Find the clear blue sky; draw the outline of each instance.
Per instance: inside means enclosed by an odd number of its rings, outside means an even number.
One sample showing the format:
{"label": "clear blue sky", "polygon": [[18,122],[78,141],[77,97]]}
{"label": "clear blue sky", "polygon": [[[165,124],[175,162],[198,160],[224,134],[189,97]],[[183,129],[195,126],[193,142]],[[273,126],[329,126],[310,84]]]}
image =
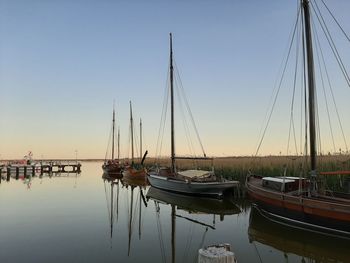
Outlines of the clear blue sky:
{"label": "clear blue sky", "polygon": [[[116,99],[117,122],[121,130],[122,156],[127,155],[129,116],[128,102],[132,100],[136,122],[142,117],[144,134],[144,147],[154,156],[166,82],[169,57],[168,33],[172,31],[174,38],[174,54],[184,87],[207,154],[216,156],[253,155],[259,137],[259,133],[287,46],[296,15],[297,1],[242,1],[186,0],[170,1],[152,0],[148,1],[76,0],[0,0],[0,158],[20,158],[31,150],[36,158],[74,158],[76,149],[80,158],[104,158],[110,129],[113,100]],[[273,116],[267,139],[262,148],[262,154],[274,154],[285,151],[287,138],[290,100],[282,97],[276,107],[286,106],[284,110],[278,110]],[[339,111],[344,120],[343,126],[346,137],[350,138],[349,107],[350,90],[341,79],[337,77],[335,94],[339,101]],[[350,2],[345,0],[326,1],[346,31],[350,34]],[[344,41],[338,29],[340,52],[346,65],[350,67],[349,42]],[[177,136],[177,152],[187,154],[187,148],[179,126]],[[324,151],[331,150],[329,139],[324,145]],[[332,64],[328,71],[338,72],[337,66]],[[166,145],[163,154],[168,154]]]}

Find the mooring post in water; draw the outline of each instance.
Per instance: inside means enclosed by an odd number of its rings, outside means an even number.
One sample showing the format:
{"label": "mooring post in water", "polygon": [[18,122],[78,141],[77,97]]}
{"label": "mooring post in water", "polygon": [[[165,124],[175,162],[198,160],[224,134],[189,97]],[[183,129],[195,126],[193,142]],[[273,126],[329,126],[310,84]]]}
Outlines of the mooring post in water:
{"label": "mooring post in water", "polygon": [[20,167],[16,166],[16,177],[15,177],[17,181],[19,178],[19,168]]}
{"label": "mooring post in water", "polygon": [[35,165],[30,166],[32,167],[32,176],[35,176]]}
{"label": "mooring post in water", "polygon": [[214,245],[208,246],[204,248],[199,249],[198,254],[198,263],[237,263],[237,261],[234,254],[230,249],[230,244],[217,244],[219,245]]}
{"label": "mooring post in water", "polygon": [[24,166],[24,176],[26,179],[27,175],[27,166]]}
{"label": "mooring post in water", "polygon": [[2,180],[2,167],[0,167],[0,184]]}
{"label": "mooring post in water", "polygon": [[10,167],[7,167],[7,176],[6,180],[9,181],[10,181],[10,177],[11,171]]}

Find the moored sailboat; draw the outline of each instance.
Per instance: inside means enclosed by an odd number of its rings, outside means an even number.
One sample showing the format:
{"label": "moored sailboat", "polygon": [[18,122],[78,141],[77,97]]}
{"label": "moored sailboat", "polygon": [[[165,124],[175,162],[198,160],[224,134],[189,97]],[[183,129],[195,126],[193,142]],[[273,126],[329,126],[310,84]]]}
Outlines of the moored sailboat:
{"label": "moored sailboat", "polygon": [[248,193],[257,205],[262,214],[275,221],[292,226],[326,234],[350,238],[350,199],[348,194],[338,196],[334,193],[328,191],[322,190],[319,184],[319,175],[336,174],[350,174],[350,171],[319,172],[317,164],[317,143],[318,135],[316,129],[317,125],[316,90],[314,63],[312,33],[312,22],[310,18],[310,0],[302,0],[300,8],[301,15],[303,19],[303,51],[306,55],[307,71],[305,68],[305,74],[307,77],[307,84],[308,104],[308,109],[309,132],[308,136],[309,140],[310,162],[310,178],[281,176],[283,177],[267,177],[251,174],[247,175],[246,185]]}
{"label": "moored sailboat", "polygon": [[235,181],[229,181],[215,175],[214,171],[198,170],[189,170],[181,171],[176,168],[176,159],[212,160],[212,158],[207,158],[206,156],[198,158],[196,157],[183,157],[175,156],[175,142],[174,119],[174,78],[173,74],[174,70],[173,63],[172,35],[170,32],[170,85],[171,119],[171,168],[157,168],[156,170],[148,172],[148,179],[151,185],[154,187],[169,191],[185,194],[200,195],[205,196],[222,197],[225,191],[231,190],[239,185],[239,182]]}
{"label": "moored sailboat", "polygon": [[[145,152],[139,164],[135,163],[134,150],[134,124],[132,110],[132,105],[130,100],[130,123],[131,145],[131,163],[130,163],[126,166],[125,167],[123,174],[123,180],[128,183],[131,184],[146,185],[147,183],[147,177],[145,167],[144,169],[143,164],[147,155],[148,151],[145,151]],[[140,120],[140,157],[141,159],[142,149],[142,123]]]}
{"label": "moored sailboat", "polygon": [[107,155],[104,162],[102,166],[103,172],[110,176],[111,175],[121,176],[122,175],[121,173],[123,169],[123,168],[119,161],[119,148],[120,134],[118,129],[118,158],[116,159],[114,158],[115,150],[115,110],[113,106],[112,130],[112,140],[111,155],[111,159],[107,159]]}

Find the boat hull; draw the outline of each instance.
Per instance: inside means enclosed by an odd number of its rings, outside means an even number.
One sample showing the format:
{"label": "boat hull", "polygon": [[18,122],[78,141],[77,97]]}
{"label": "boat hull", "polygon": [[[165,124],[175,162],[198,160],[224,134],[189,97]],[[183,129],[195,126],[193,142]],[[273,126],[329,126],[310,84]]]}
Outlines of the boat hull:
{"label": "boat hull", "polygon": [[175,179],[175,178],[157,175],[149,172],[148,177],[149,182],[152,186],[160,189],[183,194],[203,196],[210,196],[220,198],[224,195],[225,192],[232,190],[239,185],[238,181],[211,182],[188,182],[184,180]]}
{"label": "boat hull", "polygon": [[326,200],[304,196],[292,195],[286,193],[270,190],[258,185],[256,179],[249,180],[249,177],[246,184],[248,193],[260,210],[268,217],[274,221],[300,228],[306,229],[311,231],[325,233],[337,236],[350,237],[350,201],[341,201],[337,199],[330,199]]}
{"label": "boat hull", "polygon": [[220,215],[222,216],[227,215],[237,214],[241,211],[239,207],[230,200],[226,199],[219,199],[200,197],[188,195],[179,194],[172,192],[162,190],[151,186],[148,191],[146,197],[155,200],[169,204],[175,205],[180,209],[185,210],[192,213],[200,213]]}

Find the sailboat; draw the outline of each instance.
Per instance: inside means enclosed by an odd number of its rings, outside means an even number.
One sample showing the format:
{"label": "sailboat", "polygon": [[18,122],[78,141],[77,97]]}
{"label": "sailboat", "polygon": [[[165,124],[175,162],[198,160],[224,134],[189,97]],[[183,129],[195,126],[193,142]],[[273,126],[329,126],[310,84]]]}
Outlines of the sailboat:
{"label": "sailboat", "polygon": [[[134,184],[136,183],[140,185],[146,185],[147,183],[146,169],[142,166],[148,153],[148,151],[146,150],[141,160],[140,164],[135,163],[134,150],[134,126],[131,100],[130,102],[130,123],[131,145],[131,163],[126,166],[123,173],[123,181],[124,181],[130,184]],[[140,120],[140,157],[141,159],[142,151],[142,123]]]}
{"label": "sailboat", "polygon": [[[321,173],[317,171],[317,152],[316,147],[317,143],[316,128],[316,104],[315,86],[316,86],[314,69],[312,31],[312,23],[310,17],[310,0],[301,0],[300,14],[303,19],[303,37],[307,63],[307,71],[305,67],[305,74],[307,78],[308,98],[309,143],[311,175],[309,179],[301,177],[290,177],[286,176],[278,177],[264,177],[253,174],[248,174],[246,181],[246,187],[249,195],[255,202],[260,213],[265,216],[276,222],[289,225],[293,227],[306,229],[312,231],[335,236],[350,238],[350,202],[349,195],[336,196],[333,192],[322,191],[317,179]],[[325,172],[322,174],[350,174],[350,171],[334,171],[332,172]]]}
{"label": "sailboat", "polygon": [[175,142],[174,119],[174,82],[173,74],[174,70],[173,63],[172,35],[170,32],[170,90],[171,112],[171,168],[157,168],[156,170],[148,172],[148,179],[150,184],[154,187],[170,191],[186,194],[199,195],[215,197],[222,197],[225,191],[231,190],[239,185],[239,181],[230,181],[220,178],[215,175],[214,171],[198,170],[190,170],[178,171],[176,165],[176,159],[212,160],[212,158],[202,157],[195,157],[197,158],[175,156]]}
{"label": "sailboat", "polygon": [[120,134],[118,129],[118,157],[116,160],[114,157],[115,149],[115,110],[113,106],[112,130],[112,140],[111,155],[111,159],[107,159],[107,155],[104,162],[102,166],[104,173],[108,174],[121,175],[121,173],[123,169],[120,163],[119,162],[119,140],[120,140],[119,136]]}

